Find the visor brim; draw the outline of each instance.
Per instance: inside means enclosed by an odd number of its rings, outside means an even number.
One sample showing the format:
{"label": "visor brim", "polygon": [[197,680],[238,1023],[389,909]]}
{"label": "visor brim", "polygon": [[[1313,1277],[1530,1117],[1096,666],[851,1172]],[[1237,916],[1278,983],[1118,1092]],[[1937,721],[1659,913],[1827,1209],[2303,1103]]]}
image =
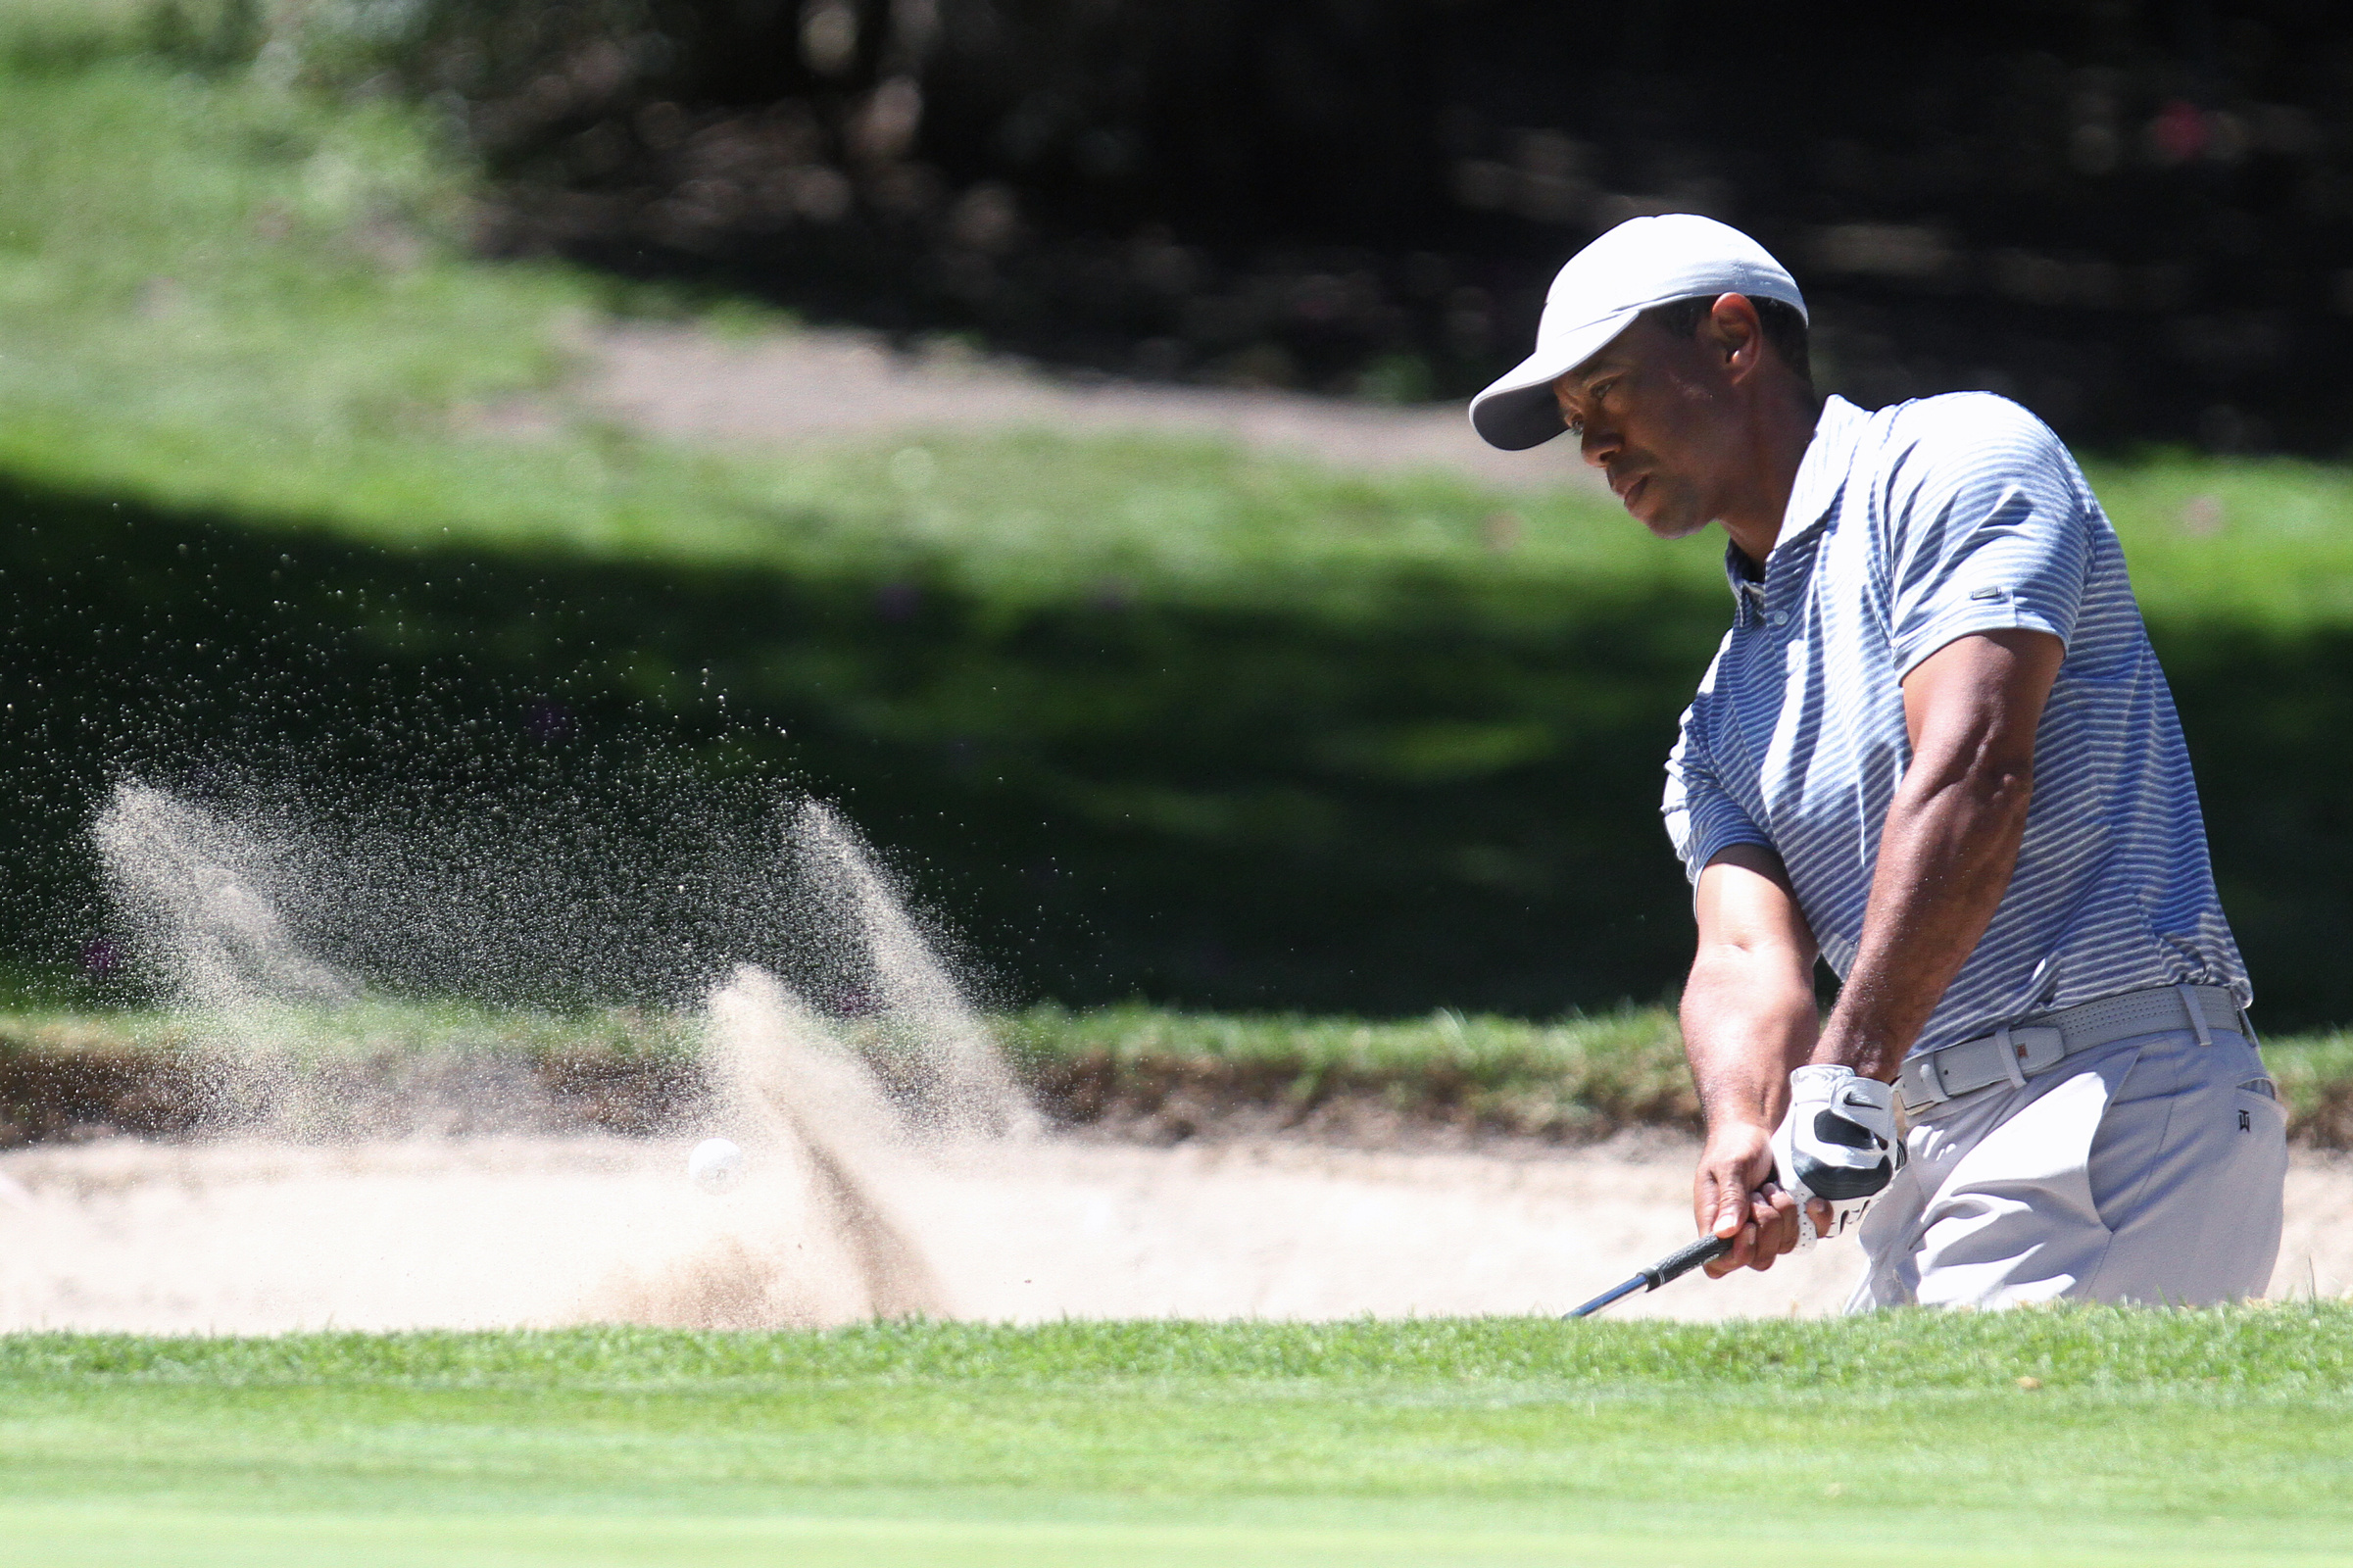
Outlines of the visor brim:
{"label": "visor brim", "polygon": [[1639,307],[1587,323],[1552,344],[1540,346],[1537,352],[1481,392],[1471,403],[1468,416],[1476,432],[1490,445],[1504,451],[1525,451],[1562,434],[1566,429],[1551,384],[1585,363],[1625,330],[1641,313]]}

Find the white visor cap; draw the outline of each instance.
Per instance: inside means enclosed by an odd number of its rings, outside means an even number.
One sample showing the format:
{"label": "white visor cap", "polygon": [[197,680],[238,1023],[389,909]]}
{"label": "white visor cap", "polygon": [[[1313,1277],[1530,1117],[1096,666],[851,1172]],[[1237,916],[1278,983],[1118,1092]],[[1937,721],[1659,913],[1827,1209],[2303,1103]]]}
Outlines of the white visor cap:
{"label": "white visor cap", "polygon": [[1783,301],[1806,316],[1804,300],[1789,272],[1754,239],[1725,223],[1695,215],[1680,214],[1631,219],[1600,235],[1563,266],[1548,289],[1534,354],[1472,400],[1469,412],[1473,427],[1491,446],[1515,451],[1534,447],[1565,431],[1550,384],[1596,354],[1647,309],[1693,296],[1717,297],[1727,293]]}

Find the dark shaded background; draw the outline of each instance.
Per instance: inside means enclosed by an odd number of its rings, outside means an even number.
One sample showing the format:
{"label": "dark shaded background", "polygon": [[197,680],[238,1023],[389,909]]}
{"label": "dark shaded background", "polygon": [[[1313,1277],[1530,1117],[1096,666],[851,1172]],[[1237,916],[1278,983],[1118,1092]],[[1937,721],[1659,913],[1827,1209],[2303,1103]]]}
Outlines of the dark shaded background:
{"label": "dark shaded background", "polygon": [[[1942,13],[1816,8],[1776,31],[1731,6],[1601,8],[1497,0],[430,0],[414,34],[315,65],[322,76],[439,101],[495,171],[486,245],[564,253],[646,277],[755,290],[810,314],[916,335],[954,331],[1097,371],[1417,396],[1466,392],[1518,355],[1557,261],[1598,228],[1640,211],[1709,210],[1749,227],[1792,262],[1815,301],[1826,381],[1868,402],[1966,385],[2012,390],[2081,442],[2344,451],[2353,25],[2320,5],[1990,5]],[[80,834],[123,769],[205,796],[277,799],[305,834],[405,854],[385,887],[321,900],[305,939],[373,977],[519,998],[681,996],[766,927],[740,862],[764,851],[785,784],[840,800],[977,949],[998,997],[1402,1012],[1443,1004],[1536,1014],[1667,993],[1689,959],[1689,896],[1656,826],[1660,759],[1727,614],[1721,588],[1397,579],[1352,614],[1163,601],[1006,607],[920,577],[828,579],[460,550],[375,551],[290,526],[18,489],[0,492],[0,623],[17,655],[0,667],[0,948],[69,962],[108,935]],[[2276,1029],[2353,1018],[2353,649],[2342,629],[2155,624],[2199,770],[2221,883]],[[1529,728],[1533,759],[1431,779],[1395,766],[1362,737],[1456,721]],[[181,39],[194,64],[239,59],[234,28]],[[431,880],[446,929],[421,930],[400,888]],[[975,681],[1025,700],[975,712]]]}
{"label": "dark shaded background", "polygon": [[486,238],[507,250],[554,249],[642,276],[724,280],[827,318],[909,332],[962,331],[1054,361],[1121,374],[1316,387],[1398,398],[1466,394],[1519,356],[1553,268],[1591,235],[1636,213],[1701,210],[1748,228],[1792,266],[1815,303],[1826,382],[1870,404],[1969,386],[2016,394],[2078,443],[2342,453],[2353,406],[2337,368],[2353,343],[2353,12],[2314,0],[1996,0],[1966,7],[1813,6],[1776,14],[1706,2],[1605,6],[1536,0],[595,0],[566,6],[442,0],[435,42],[404,57],[414,87],[444,94],[506,181]]}

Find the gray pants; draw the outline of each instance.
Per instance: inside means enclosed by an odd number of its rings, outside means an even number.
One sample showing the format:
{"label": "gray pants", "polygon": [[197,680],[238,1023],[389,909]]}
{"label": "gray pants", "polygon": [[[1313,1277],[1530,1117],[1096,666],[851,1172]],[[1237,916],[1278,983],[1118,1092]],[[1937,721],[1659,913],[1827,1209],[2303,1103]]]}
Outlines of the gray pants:
{"label": "gray pants", "polygon": [[1848,1310],[1907,1304],[1999,1307],[2060,1298],[2203,1305],[2260,1296],[2269,1283],[2280,1240],[2285,1160],[2284,1113],[2257,1052],[2238,1033],[2217,1030],[2206,1047],[2185,1030],[2136,1037],[2087,1051],[2020,1088],[2000,1084],[1933,1107],[1918,1117],[1907,1138],[1909,1163],[1868,1214],[1859,1234],[1869,1266]]}

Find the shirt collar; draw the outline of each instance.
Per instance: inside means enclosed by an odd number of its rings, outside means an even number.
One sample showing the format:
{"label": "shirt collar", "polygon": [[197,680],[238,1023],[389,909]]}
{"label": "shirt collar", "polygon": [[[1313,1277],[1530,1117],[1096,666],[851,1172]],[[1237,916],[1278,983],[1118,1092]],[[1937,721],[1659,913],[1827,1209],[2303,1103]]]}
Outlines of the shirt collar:
{"label": "shirt collar", "polygon": [[1821,523],[1835,507],[1849,469],[1852,452],[1870,416],[1836,394],[1825,400],[1811,440],[1795,476],[1777,543],[1776,550]]}
{"label": "shirt collar", "polygon": [[[1826,399],[1794,480],[1774,553],[1815,529],[1831,514],[1841,493],[1853,449],[1869,415],[1836,394]],[[1744,623],[1752,609],[1761,614],[1764,581],[1747,576],[1744,560],[1736,545],[1727,543],[1725,567],[1736,601],[1736,623]]]}

